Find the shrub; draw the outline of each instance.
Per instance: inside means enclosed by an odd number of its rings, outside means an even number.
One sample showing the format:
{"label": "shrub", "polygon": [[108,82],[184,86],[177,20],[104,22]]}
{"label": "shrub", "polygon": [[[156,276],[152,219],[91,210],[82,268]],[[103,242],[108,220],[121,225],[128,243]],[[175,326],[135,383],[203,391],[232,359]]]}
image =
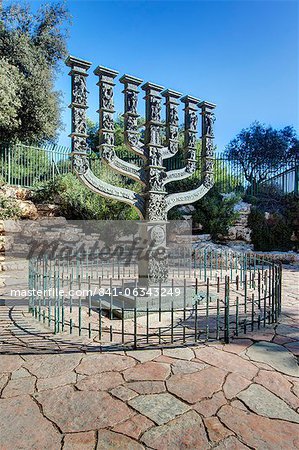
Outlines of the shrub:
{"label": "shrub", "polygon": [[20,218],[21,214],[21,211],[17,203],[14,199],[10,199],[6,197],[2,194],[0,194],[0,218],[1,220],[10,219],[16,219]]}
{"label": "shrub", "polygon": [[58,177],[53,181],[41,185],[33,194],[33,200],[36,202],[54,202],[60,205],[61,214],[68,219],[81,220],[83,219],[88,220],[94,219],[95,220],[136,220],[138,216],[134,209],[129,206],[114,200],[106,199],[91,191],[80,182],[74,174],[66,174]]}
{"label": "shrub", "polygon": [[269,218],[265,217],[265,213],[255,207],[254,207],[251,212],[249,217],[248,224],[252,231],[251,234],[251,240],[254,246],[254,249],[258,251],[271,251],[275,250],[282,251],[287,251],[291,249],[290,241],[292,233],[292,229],[288,225],[286,218],[282,214],[276,213],[270,215]]}
{"label": "shrub", "polygon": [[210,234],[213,239],[218,239],[221,235],[223,236],[227,234],[229,228],[234,222],[239,215],[234,210],[235,203],[236,204],[240,198],[235,195],[225,197],[218,191],[217,187],[214,186],[204,197],[194,204],[196,209],[193,215],[193,220],[203,226],[203,231]]}
{"label": "shrub", "polygon": [[299,198],[291,194],[284,195],[277,190],[270,191],[265,188],[264,192],[260,192],[255,198],[255,205],[252,209],[248,219],[248,224],[251,229],[251,239],[255,250],[260,251],[287,251],[298,248],[298,242],[297,244],[291,240],[294,231],[298,236]]}

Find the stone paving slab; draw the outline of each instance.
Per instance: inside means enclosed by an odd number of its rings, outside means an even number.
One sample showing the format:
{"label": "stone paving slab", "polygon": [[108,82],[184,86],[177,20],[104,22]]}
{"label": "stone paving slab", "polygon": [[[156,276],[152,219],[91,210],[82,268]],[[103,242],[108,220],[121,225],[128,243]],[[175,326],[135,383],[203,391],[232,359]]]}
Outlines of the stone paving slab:
{"label": "stone paving slab", "polygon": [[119,433],[124,434],[135,439],[137,439],[147,430],[156,425],[151,420],[144,416],[140,414],[137,414],[131,418],[117,425],[113,428],[113,431],[115,431]]}
{"label": "stone paving slab", "polygon": [[128,402],[128,404],[142,414],[149,418],[153,421],[159,425],[166,423],[173,419],[177,416],[182,414],[188,410],[188,406],[181,401],[176,398],[168,393],[161,393],[163,394],[141,395],[134,398]]}
{"label": "stone paving slab", "polygon": [[131,351],[121,351],[116,347],[103,354],[97,343],[91,348],[88,342],[74,337],[62,340],[25,318],[19,311],[0,306],[0,450],[148,450],[152,449],[183,450],[242,450],[246,449],[269,450],[299,450],[299,374],[296,356],[298,352],[298,298],[288,296],[288,285],[294,292],[294,272],[286,271],[288,284],[284,288],[283,314],[278,325],[273,325],[264,330],[234,339],[227,345],[217,342],[188,347]]}
{"label": "stone paving slab", "polygon": [[69,386],[53,389],[50,396],[48,390],[35,395],[35,399],[41,406],[46,417],[53,422],[64,432],[88,431],[94,429],[99,429],[113,426],[122,421],[127,419],[133,414],[126,404],[114,398],[105,392],[99,391],[75,391],[72,387]]}
{"label": "stone paving slab", "polygon": [[0,398],[0,412],[1,416],[0,425],[0,448],[4,450],[15,450],[32,449],[36,450],[45,449],[61,448],[62,435],[58,431],[53,424],[42,415],[38,406],[30,396],[25,395],[21,395],[17,397],[5,399]]}
{"label": "stone paving slab", "polygon": [[227,374],[224,370],[214,367],[209,367],[200,371],[189,374],[183,374],[173,375],[166,383],[169,392],[170,392],[186,402],[193,404],[206,397],[211,397],[213,394],[221,389]]}
{"label": "stone paving slab", "polygon": [[290,376],[298,377],[299,375],[298,364],[294,355],[283,346],[274,343],[266,342],[261,341],[256,343],[247,349],[246,354],[251,360],[256,361],[263,362],[269,365],[278,371]]}
{"label": "stone paving slab", "polygon": [[92,447],[94,450],[96,443],[96,432],[94,431],[88,431],[90,432],[74,433],[66,434],[64,438],[64,442],[63,447],[64,450],[90,450]]}
{"label": "stone paving slab", "polygon": [[203,399],[194,405],[193,404],[193,409],[197,411],[203,417],[210,417],[215,416],[220,407],[226,404],[227,400],[221,390],[213,395],[211,399]]}
{"label": "stone paving slab", "polygon": [[200,450],[209,448],[209,444],[202,420],[196,412],[190,411],[165,425],[153,428],[144,434],[141,439],[148,447],[158,450],[167,450],[196,449]]}
{"label": "stone paving slab", "polygon": [[298,450],[299,444],[299,440],[298,425],[296,424],[285,421],[271,419],[236,408],[230,405],[224,405],[217,414],[223,424],[233,431],[236,435],[241,437],[243,442],[248,446],[255,449],[266,450]]}
{"label": "stone paving slab", "polygon": [[280,419],[292,422],[299,423],[299,415],[294,411],[282,400],[277,397],[272,393],[263,387],[255,384],[252,384],[245,390],[241,392],[236,396],[243,401],[248,408],[257,414],[267,417],[271,418]]}
{"label": "stone paving slab", "polygon": [[145,448],[140,444],[134,440],[127,436],[122,435],[109,430],[100,430],[98,436],[98,440],[96,450],[141,450]]}

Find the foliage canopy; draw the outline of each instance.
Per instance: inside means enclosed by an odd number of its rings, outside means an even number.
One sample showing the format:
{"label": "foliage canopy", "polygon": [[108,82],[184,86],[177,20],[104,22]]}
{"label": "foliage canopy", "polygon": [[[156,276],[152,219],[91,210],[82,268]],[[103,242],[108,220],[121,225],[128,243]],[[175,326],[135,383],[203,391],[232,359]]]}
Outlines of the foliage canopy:
{"label": "foliage canopy", "polygon": [[239,134],[230,142],[226,148],[226,157],[242,167],[246,180],[252,185],[257,185],[269,177],[269,170],[274,170],[282,167],[292,160],[299,160],[299,142],[295,131],[292,127],[288,126],[280,130],[273,129],[271,126],[266,126],[258,122],[254,122],[249,128],[241,130]]}
{"label": "foliage canopy", "polygon": [[0,119],[0,141],[5,142],[20,141],[31,144],[55,139],[58,130],[60,126],[60,93],[54,90],[55,73],[59,63],[66,55],[67,26],[69,22],[69,14],[64,3],[43,4],[36,13],[32,13],[28,5],[15,3],[1,10],[0,29]]}

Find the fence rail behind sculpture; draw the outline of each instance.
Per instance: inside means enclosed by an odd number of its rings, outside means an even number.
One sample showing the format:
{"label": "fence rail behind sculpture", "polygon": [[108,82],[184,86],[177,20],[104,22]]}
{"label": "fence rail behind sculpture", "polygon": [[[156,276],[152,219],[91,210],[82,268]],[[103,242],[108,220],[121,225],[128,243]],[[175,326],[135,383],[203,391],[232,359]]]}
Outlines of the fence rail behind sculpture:
{"label": "fence rail behind sculpture", "polygon": [[0,177],[1,181],[8,185],[32,188],[41,182],[46,182],[54,179],[59,175],[65,174],[71,172],[70,150],[66,147],[55,145],[46,145],[42,147],[34,146],[29,146],[22,144],[14,144],[6,145],[0,144]]}
{"label": "fence rail behind sculpture", "polygon": [[[27,146],[22,144],[0,145],[0,180],[9,185],[32,188],[41,182],[45,182],[53,180],[58,176],[72,172],[72,166],[70,158],[71,150],[66,147],[55,145],[49,145],[40,147],[36,146]],[[259,186],[253,187],[245,178],[243,170],[240,164],[236,161],[229,160],[222,154],[216,154],[214,164],[215,183],[221,192],[238,192],[243,193],[247,190],[254,195],[259,188]],[[280,168],[267,168],[268,174],[267,178],[260,186],[273,184],[280,188],[284,193],[294,193],[298,195],[299,191],[299,162],[294,161],[287,164]],[[99,155],[93,153],[92,158],[91,165],[98,176],[102,173],[108,181],[110,177],[121,177],[113,172],[106,165],[102,163]],[[183,155],[180,153],[173,158],[166,160],[167,170],[180,169],[183,165]],[[140,166],[140,158],[122,149],[116,149],[118,156],[125,161],[134,163]],[[200,157],[197,169],[190,179],[201,177]]]}

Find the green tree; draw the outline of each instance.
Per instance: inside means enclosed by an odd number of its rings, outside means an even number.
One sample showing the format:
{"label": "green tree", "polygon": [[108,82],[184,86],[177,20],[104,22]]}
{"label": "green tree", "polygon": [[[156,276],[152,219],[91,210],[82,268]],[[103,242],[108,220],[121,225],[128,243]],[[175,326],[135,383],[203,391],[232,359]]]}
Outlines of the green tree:
{"label": "green tree", "polygon": [[16,2],[1,11],[0,30],[0,90],[1,94],[0,119],[0,141],[13,142],[19,141],[30,144],[54,139],[60,126],[60,93],[53,90],[54,82],[59,62],[67,55],[66,40],[66,27],[69,22],[69,14],[64,3],[46,4],[40,7],[36,13],[32,13],[29,7]]}
{"label": "green tree", "polygon": [[0,129],[6,129],[10,133],[15,133],[20,124],[19,114],[21,106],[20,96],[23,77],[15,66],[11,65],[4,57],[1,61],[0,70]]}
{"label": "green tree", "polygon": [[98,124],[94,122],[89,118],[87,117],[86,123],[87,125],[87,135],[88,135],[87,139],[87,143],[89,148],[92,152],[96,152],[98,151],[99,139],[99,128]]}
{"label": "green tree", "polygon": [[295,131],[292,127],[288,126],[280,130],[273,129],[271,126],[266,126],[258,122],[254,122],[250,127],[241,131],[228,145],[225,152],[226,156],[236,164],[242,167],[246,179],[251,185],[254,188],[266,179],[269,175],[269,170],[280,168],[292,160],[298,160],[299,156],[299,151],[298,140]]}
{"label": "green tree", "polygon": [[[248,220],[248,224],[251,229],[251,240],[256,251],[281,251],[298,250],[299,226],[298,220],[299,214],[299,197],[293,194],[284,194],[282,190],[274,184],[261,185],[256,197],[251,197],[250,201],[253,205]],[[292,239],[293,234],[295,239]]]}
{"label": "green tree", "polygon": [[225,236],[228,232],[229,227],[232,226],[238,215],[238,213],[234,211],[234,206],[239,200],[238,196],[234,195],[223,196],[218,190],[215,185],[202,199],[194,203],[195,210],[193,214],[193,218],[194,222],[201,224],[205,233],[211,234],[212,238],[217,240],[220,236]]}

